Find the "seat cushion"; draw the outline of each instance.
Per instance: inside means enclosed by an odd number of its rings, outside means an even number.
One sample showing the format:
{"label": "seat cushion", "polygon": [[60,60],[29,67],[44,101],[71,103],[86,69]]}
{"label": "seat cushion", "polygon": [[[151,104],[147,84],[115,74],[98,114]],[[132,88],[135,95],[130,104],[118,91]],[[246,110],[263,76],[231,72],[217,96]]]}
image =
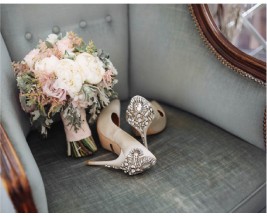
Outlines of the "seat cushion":
{"label": "seat cushion", "polygon": [[[66,144],[63,126],[61,122],[54,125],[47,139],[41,139],[39,132],[31,132],[28,137],[28,142],[39,167],[44,181],[50,212],[236,212],[258,212],[264,208],[266,203],[265,191],[266,175],[265,152],[233,135],[191,114],[163,104],[168,119],[167,128],[160,134],[148,137],[149,150],[157,156],[157,165],[144,173],[134,176],[128,176],[121,171],[103,167],[86,166],[85,161],[89,159],[101,160],[112,159],[115,155],[101,148],[95,130],[95,126],[91,127],[100,150],[94,156],[78,159],[66,157]],[[125,110],[128,102],[122,102],[121,127],[131,134],[131,130],[125,119]]]}

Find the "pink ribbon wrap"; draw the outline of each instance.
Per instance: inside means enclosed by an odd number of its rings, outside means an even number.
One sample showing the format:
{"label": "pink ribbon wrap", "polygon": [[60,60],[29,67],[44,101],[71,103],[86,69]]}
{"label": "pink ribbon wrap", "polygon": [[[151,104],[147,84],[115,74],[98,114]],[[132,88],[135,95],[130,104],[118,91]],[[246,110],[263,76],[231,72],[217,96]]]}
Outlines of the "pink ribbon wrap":
{"label": "pink ribbon wrap", "polygon": [[79,109],[79,111],[81,115],[81,127],[76,131],[75,131],[73,126],[69,125],[70,126],[66,126],[68,125],[68,120],[67,120],[63,117],[63,113],[61,113],[61,117],[64,125],[66,136],[68,142],[73,142],[81,140],[86,138],[92,135],[88,124],[86,120],[86,114],[85,109]]}

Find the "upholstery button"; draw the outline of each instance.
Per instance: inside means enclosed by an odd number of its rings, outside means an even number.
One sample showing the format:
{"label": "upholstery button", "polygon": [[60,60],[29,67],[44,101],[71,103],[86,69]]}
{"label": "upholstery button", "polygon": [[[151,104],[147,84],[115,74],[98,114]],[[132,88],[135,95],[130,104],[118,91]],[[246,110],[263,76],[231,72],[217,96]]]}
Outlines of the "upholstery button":
{"label": "upholstery button", "polygon": [[86,21],[82,20],[81,20],[79,24],[79,25],[81,28],[85,28],[87,25]]}
{"label": "upholstery button", "polygon": [[52,29],[52,32],[56,34],[58,34],[60,32],[60,28],[58,26],[54,26]]}
{"label": "upholstery button", "polygon": [[111,23],[112,19],[110,15],[106,16],[105,20],[109,23],[110,21]]}
{"label": "upholstery button", "polygon": [[28,40],[31,40],[32,38],[32,34],[30,32],[26,32],[25,34],[25,38]]}

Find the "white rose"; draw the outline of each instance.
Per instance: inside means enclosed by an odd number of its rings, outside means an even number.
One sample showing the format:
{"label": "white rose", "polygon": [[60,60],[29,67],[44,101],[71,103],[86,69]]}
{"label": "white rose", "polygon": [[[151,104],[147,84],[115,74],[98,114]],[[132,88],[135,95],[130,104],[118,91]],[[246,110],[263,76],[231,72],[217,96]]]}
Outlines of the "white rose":
{"label": "white rose", "polygon": [[97,84],[102,80],[103,76],[105,73],[104,65],[102,61],[97,57],[94,56],[87,53],[82,53],[77,56],[75,62],[81,66],[79,67],[81,67],[86,81],[91,84]]}
{"label": "white rose", "polygon": [[30,68],[31,70],[33,67],[34,63],[34,59],[39,53],[39,49],[34,49],[30,51],[24,58],[24,60],[26,63]]}
{"label": "white rose", "polygon": [[40,72],[44,72],[48,74],[53,73],[55,69],[59,63],[59,59],[53,55],[51,57],[47,57],[43,59],[42,60],[35,63],[35,71]]}
{"label": "white rose", "polygon": [[53,45],[58,41],[58,36],[55,34],[49,34],[46,40],[47,41]]}
{"label": "white rose", "polygon": [[73,60],[67,59],[61,59],[63,60],[59,60],[59,64],[57,66],[55,70],[55,73],[57,77],[57,79],[54,84],[55,88],[59,88],[63,89],[67,91],[71,98],[73,98],[78,95],[82,87],[84,81],[83,76],[81,72],[81,69],[78,64],[76,64]]}

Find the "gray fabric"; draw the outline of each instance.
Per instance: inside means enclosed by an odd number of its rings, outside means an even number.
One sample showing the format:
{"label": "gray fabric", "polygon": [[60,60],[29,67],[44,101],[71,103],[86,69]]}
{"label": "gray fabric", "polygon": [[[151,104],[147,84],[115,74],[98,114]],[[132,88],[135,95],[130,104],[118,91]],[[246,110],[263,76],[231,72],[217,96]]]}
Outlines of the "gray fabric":
{"label": "gray fabric", "polygon": [[25,137],[29,130],[29,121],[22,110],[18,98],[18,92],[16,86],[16,82],[14,74],[11,68],[11,61],[4,42],[2,36],[1,37],[0,41],[1,47],[1,61],[0,65],[1,69],[0,76],[1,74],[0,84],[1,96],[0,103],[1,101],[0,110],[1,123],[6,131],[21,161],[29,181],[30,185],[32,189],[33,197],[36,205],[39,212],[46,212],[47,210],[46,194],[45,194],[43,182],[38,168],[30,150],[26,141]]}
{"label": "gray fabric", "polygon": [[[256,212],[260,212],[258,211],[262,209],[263,199],[264,198],[266,198],[266,181],[263,185],[258,188],[258,190],[257,190],[247,198],[246,198],[236,207],[232,210],[232,212],[239,213]],[[265,200],[266,202],[266,199]],[[266,206],[266,203],[265,204]]]}
{"label": "gray fabric", "polygon": [[265,104],[265,88],[261,86],[253,81],[241,76],[228,68],[219,61],[205,45],[199,34],[189,13],[187,5],[130,5],[129,13],[130,31],[130,77],[131,95],[138,94],[160,100],[193,113],[215,124],[247,141],[252,144],[264,149],[265,147],[263,136],[263,123]]}
{"label": "gray fabric", "polygon": [[[109,169],[104,167],[90,167],[85,165],[85,161],[89,159],[101,160],[114,158],[116,156],[100,148],[94,156],[77,159],[66,157],[66,145],[63,127],[60,122],[50,130],[48,140],[41,140],[38,132],[31,132],[28,138],[29,143],[43,177],[48,199],[49,212],[230,212],[239,207],[249,205],[248,212],[260,211],[265,207],[266,199],[265,195],[259,188],[266,185],[266,177],[265,152],[233,135],[193,115],[172,107],[164,106],[168,119],[167,128],[161,134],[148,137],[149,148],[157,158],[157,163],[155,167],[145,173],[135,176],[128,176],[121,171]],[[123,102],[121,118],[122,128],[131,133],[129,125],[125,122],[125,111],[127,104]],[[99,145],[94,125],[92,129],[98,146]],[[254,201],[249,200],[254,197],[260,197]],[[255,206],[249,206],[252,202]]]}
{"label": "gray fabric", "polygon": [[22,111],[18,97],[19,92],[18,91],[16,83],[16,79],[13,71],[11,67],[11,61],[4,41],[1,34],[0,42],[1,52],[0,69],[1,67],[0,78],[0,94],[0,114],[1,122],[8,122],[12,127],[12,125],[20,131],[22,130],[24,135],[26,136],[30,129],[30,123],[28,118],[24,112]]}
{"label": "gray fabric", "polygon": [[[67,31],[73,31],[82,37],[87,43],[89,39],[93,40],[98,48],[102,48],[111,55],[111,60],[119,73],[118,75],[119,81],[115,88],[119,93],[121,98],[124,99],[128,98],[128,28],[127,5],[75,5],[71,4],[65,5],[45,5],[41,4],[37,5],[2,5],[1,10],[1,31],[8,48],[12,60],[21,60],[29,51],[35,47],[40,39],[45,39],[52,31],[53,26],[58,26],[63,33]],[[25,35],[26,31],[32,33],[33,38],[29,41],[25,39]],[[81,20],[87,21],[87,27],[82,29],[79,25]],[[111,17],[110,23],[106,20],[107,16]]]}
{"label": "gray fabric", "polygon": [[17,211],[14,208],[14,207],[6,190],[3,185],[2,180],[0,180],[0,213],[14,213]]}
{"label": "gray fabric", "polygon": [[261,210],[260,213],[266,213],[266,208],[265,208]]}

